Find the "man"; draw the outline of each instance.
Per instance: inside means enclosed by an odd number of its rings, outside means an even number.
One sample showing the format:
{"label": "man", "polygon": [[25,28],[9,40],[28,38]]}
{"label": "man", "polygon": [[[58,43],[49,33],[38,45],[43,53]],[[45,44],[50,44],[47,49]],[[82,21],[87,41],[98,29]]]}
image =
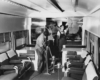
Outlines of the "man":
{"label": "man", "polygon": [[66,26],[66,22],[62,22],[62,25],[60,27],[58,32],[60,33],[56,35],[58,36],[58,41],[59,53],[59,58],[62,58],[62,48],[65,43],[66,45],[66,34],[65,36],[66,32],[65,34],[64,31],[68,26]]}
{"label": "man", "polygon": [[49,45],[52,55],[56,57],[57,59],[58,55],[58,44],[57,35],[58,27],[57,22],[54,22],[49,25],[49,29],[51,30],[51,34],[48,39],[49,41]]}
{"label": "man", "polygon": [[49,34],[48,30],[46,28],[38,37],[36,41],[36,46],[35,46],[38,57],[38,70],[41,71],[43,69],[44,65],[45,57],[46,43],[47,38]]}

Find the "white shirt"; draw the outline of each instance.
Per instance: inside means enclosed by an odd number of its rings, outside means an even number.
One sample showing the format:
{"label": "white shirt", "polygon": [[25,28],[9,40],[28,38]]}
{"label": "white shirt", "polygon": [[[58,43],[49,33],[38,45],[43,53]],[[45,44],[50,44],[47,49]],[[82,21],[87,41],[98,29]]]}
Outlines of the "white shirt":
{"label": "white shirt", "polygon": [[38,37],[36,41],[36,46],[35,47],[36,49],[44,46],[45,44],[45,40],[46,38],[44,34],[42,32]]}
{"label": "white shirt", "polygon": [[59,38],[60,36],[60,32],[58,30],[57,35]]}

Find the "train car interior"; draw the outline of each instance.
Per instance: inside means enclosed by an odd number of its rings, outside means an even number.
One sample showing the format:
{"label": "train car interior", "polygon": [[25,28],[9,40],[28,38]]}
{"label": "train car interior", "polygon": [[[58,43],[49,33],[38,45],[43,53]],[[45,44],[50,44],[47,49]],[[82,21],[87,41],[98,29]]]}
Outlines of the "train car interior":
{"label": "train car interior", "polygon": [[0,80],[100,80],[100,27],[100,0],[0,0]]}

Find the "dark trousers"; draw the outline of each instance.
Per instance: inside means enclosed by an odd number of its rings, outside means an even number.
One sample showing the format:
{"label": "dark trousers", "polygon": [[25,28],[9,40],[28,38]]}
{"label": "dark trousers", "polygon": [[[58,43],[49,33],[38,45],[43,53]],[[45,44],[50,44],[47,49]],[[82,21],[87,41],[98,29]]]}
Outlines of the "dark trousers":
{"label": "dark trousers", "polygon": [[36,49],[36,50],[38,57],[38,70],[41,71],[44,69],[45,59],[45,52],[43,48],[40,48]]}
{"label": "dark trousers", "polygon": [[61,60],[62,56],[62,51],[63,45],[66,45],[66,39],[64,35],[60,35],[62,36],[59,38],[59,46],[58,44],[59,48],[59,57]]}

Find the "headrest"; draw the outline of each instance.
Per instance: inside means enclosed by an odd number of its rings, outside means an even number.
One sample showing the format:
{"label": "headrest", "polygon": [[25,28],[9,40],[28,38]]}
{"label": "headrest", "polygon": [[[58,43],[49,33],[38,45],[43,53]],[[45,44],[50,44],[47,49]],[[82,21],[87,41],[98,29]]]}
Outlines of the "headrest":
{"label": "headrest", "polygon": [[35,54],[35,50],[27,50],[27,53],[30,54]]}
{"label": "headrest", "polygon": [[4,42],[6,43],[1,43],[0,46],[0,53],[2,53],[8,51],[10,48],[10,43],[8,42]]}
{"label": "headrest", "polygon": [[84,50],[82,50],[81,57],[84,58],[88,55],[88,52]]}
{"label": "headrest", "polygon": [[12,48],[11,50],[7,51],[8,56],[11,58],[16,55],[16,54]]}
{"label": "headrest", "polygon": [[0,62],[2,62],[8,59],[7,55],[5,54],[7,53],[4,53],[0,54]]}

